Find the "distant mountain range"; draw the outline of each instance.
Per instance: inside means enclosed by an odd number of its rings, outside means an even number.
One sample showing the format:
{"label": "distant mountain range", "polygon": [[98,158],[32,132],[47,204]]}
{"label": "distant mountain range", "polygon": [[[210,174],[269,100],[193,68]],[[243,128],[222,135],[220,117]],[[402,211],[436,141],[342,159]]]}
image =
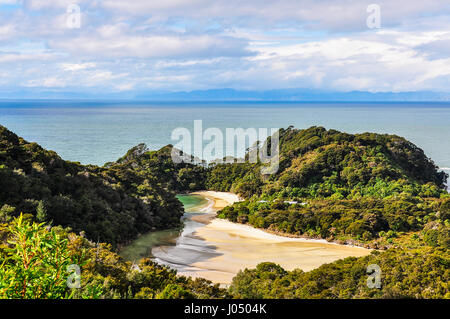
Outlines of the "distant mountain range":
{"label": "distant mountain range", "polygon": [[62,99],[135,100],[170,101],[294,101],[305,102],[334,101],[338,102],[351,101],[384,102],[390,101],[395,102],[410,102],[414,101],[421,102],[427,101],[434,102],[446,102],[450,101],[450,93],[426,91],[406,92],[382,92],[374,93],[363,91],[339,92],[305,89],[284,89],[260,91],[252,91],[229,89],[212,89],[210,90],[201,90],[181,92],[134,91],[126,92],[94,93],[58,91],[25,90],[21,91],[0,92],[0,99]]}
{"label": "distant mountain range", "polygon": [[243,91],[231,89],[217,89],[213,90],[203,90],[187,92],[180,92],[156,94],[137,94],[136,99],[143,99],[178,100],[223,100],[266,101],[450,101],[450,93],[441,93],[422,91],[424,92],[405,92],[395,93],[391,92],[381,93],[373,93],[360,91],[344,92],[333,92],[316,90],[300,89],[286,89],[263,91]]}

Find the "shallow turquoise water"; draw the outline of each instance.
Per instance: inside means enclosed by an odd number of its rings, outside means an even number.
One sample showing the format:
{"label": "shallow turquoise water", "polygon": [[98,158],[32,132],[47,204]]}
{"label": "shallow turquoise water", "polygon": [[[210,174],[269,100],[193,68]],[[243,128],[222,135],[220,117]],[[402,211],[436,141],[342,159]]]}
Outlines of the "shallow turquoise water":
{"label": "shallow turquoise water", "polygon": [[39,143],[44,147],[56,151],[65,159],[82,163],[102,165],[107,162],[115,160],[125,154],[128,149],[144,141],[153,150],[177,141],[171,140],[171,132],[178,127],[193,128],[193,121],[202,119],[204,129],[215,126],[225,132],[226,127],[233,128],[279,128],[293,125],[298,128],[307,128],[314,125],[318,125],[351,133],[370,132],[397,134],[410,140],[421,148],[442,168],[450,168],[450,103],[282,103],[160,103],[96,102],[46,101],[32,102],[0,102],[0,123],[24,138]]}
{"label": "shallow turquoise water", "polygon": [[[182,228],[165,230],[152,232],[142,235],[137,239],[120,251],[121,256],[130,261],[136,261],[146,257],[151,257],[151,252],[154,247],[175,245],[178,238],[185,231],[192,231],[193,228],[198,226],[198,223],[185,219],[183,223],[184,225]],[[198,208],[204,206],[207,202],[207,200],[201,196],[193,195],[180,195],[176,197],[183,203],[185,211],[185,217],[198,213]]]}
{"label": "shallow turquoise water", "polygon": [[198,212],[198,208],[201,207],[205,206],[207,204],[207,200],[202,196],[198,195],[194,195],[188,194],[190,195],[178,195],[177,197],[183,205],[184,209],[185,209],[186,213],[196,213]]}

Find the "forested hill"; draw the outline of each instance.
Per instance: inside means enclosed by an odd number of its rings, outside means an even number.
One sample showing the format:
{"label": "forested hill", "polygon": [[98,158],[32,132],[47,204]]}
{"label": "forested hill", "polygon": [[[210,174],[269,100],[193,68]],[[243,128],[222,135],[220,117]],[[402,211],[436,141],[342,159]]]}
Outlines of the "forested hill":
{"label": "forested hill", "polygon": [[396,236],[424,229],[428,223],[437,220],[443,222],[448,219],[447,208],[450,202],[450,197],[444,188],[448,175],[439,171],[437,166],[414,144],[398,136],[369,133],[352,135],[318,127],[313,127],[305,130],[298,130],[291,128],[280,130],[280,168],[277,174],[263,177],[260,172],[260,164],[240,164],[218,165],[208,172],[207,186],[211,189],[230,190],[238,193],[248,200],[225,208],[219,213],[218,217],[281,233],[365,245],[371,248],[389,247]]}
{"label": "forested hill", "polygon": [[[261,164],[223,164],[206,167],[187,163],[174,164],[171,156],[172,146],[168,145],[157,151],[150,151],[141,143],[117,161],[100,167],[64,161],[54,152],[45,150],[37,144],[27,142],[0,125],[0,219],[4,221],[23,212],[33,215],[37,221],[51,222],[55,225],[69,226],[76,232],[84,231],[89,239],[116,244],[125,243],[135,238],[138,234],[157,229],[163,229],[176,226],[183,211],[181,204],[175,197],[175,193],[203,189],[235,192],[246,198],[271,201],[276,199],[297,200],[309,199],[354,200],[362,197],[375,198],[385,198],[401,194],[413,196],[437,198],[444,192],[442,188],[447,177],[443,172],[439,172],[433,162],[415,145],[397,136],[366,133],[353,135],[317,127],[301,130],[290,128],[280,130],[280,168],[277,174],[266,176],[260,175]],[[384,204],[370,203],[371,207],[380,207]]]}
{"label": "forested hill", "polygon": [[36,220],[57,225],[68,226],[77,232],[84,231],[87,238],[96,241],[112,243],[124,243],[135,238],[138,234],[157,229],[165,229],[179,225],[183,209],[181,203],[175,198],[175,194],[159,181],[157,174],[145,174],[127,167],[114,168],[87,166],[63,160],[54,152],[46,150],[35,143],[30,143],[0,125],[0,222],[8,221],[12,216],[18,216],[21,212],[33,215]]}
{"label": "forested hill", "polygon": [[[64,161],[54,152],[45,150],[37,144],[27,142],[0,125],[0,265],[0,298],[286,298],[449,298],[450,195],[442,189],[447,178],[419,148],[402,138],[393,135],[365,134],[352,135],[317,127],[301,130],[290,128],[280,130],[280,169],[277,174],[266,176],[260,174],[261,163],[225,164],[209,166],[173,163],[171,156],[172,146],[167,146],[158,151],[148,151],[144,145],[138,145],[117,161],[100,167]],[[278,232],[367,245],[372,248],[388,248],[361,258],[348,258],[324,265],[307,273],[300,270],[286,271],[276,264],[262,263],[252,270],[246,269],[235,277],[230,288],[225,290],[203,279],[194,280],[176,276],[176,272],[146,259],[136,265],[126,262],[102,243],[124,243],[147,231],[178,226],[183,209],[174,192],[204,189],[238,192],[247,199],[219,211],[219,217]],[[74,262],[83,266],[82,288],[71,291],[65,284],[69,274],[60,271]],[[382,289],[368,289],[367,284],[367,268],[368,264],[378,264],[382,270]],[[78,236],[57,225],[69,226],[76,232],[84,231],[87,236]]]}
{"label": "forested hill", "polygon": [[118,170],[133,170],[145,176],[154,176],[169,189],[176,192],[183,192],[201,190],[205,189],[205,185],[207,174],[207,170],[202,166],[184,162],[175,164],[172,159],[172,155],[173,145],[168,145],[156,151],[148,150],[146,144],[140,144],[131,149],[122,157],[115,162],[105,164],[106,168]]}
{"label": "forested hill", "polygon": [[385,197],[402,193],[426,196],[439,196],[448,176],[443,172],[439,172],[437,166],[426,156],[422,150],[404,138],[393,135],[384,135],[372,133],[356,134],[341,133],[335,130],[327,130],[322,127],[313,127],[303,130],[289,128],[280,130],[280,167],[277,174],[263,177],[260,173],[260,164],[228,164],[218,165],[208,172],[207,188],[219,190],[232,190],[248,198],[254,195],[266,197],[301,198],[333,197],[337,199],[346,198],[357,198],[363,196]]}
{"label": "forested hill", "polygon": [[168,145],[157,151],[149,151],[144,144],[137,145],[115,162],[106,164],[104,168],[120,170],[126,169],[133,170],[142,174],[155,176],[171,190],[179,192],[207,189],[221,191],[233,191],[246,198],[256,197],[293,199],[298,198],[319,198],[350,199],[364,196],[385,197],[402,193],[424,196],[439,196],[443,189],[448,176],[437,167],[417,146],[403,138],[393,135],[369,133],[359,134],[349,134],[317,127],[301,130],[290,128],[280,130],[280,158],[279,169],[275,175],[261,175],[261,163],[244,163],[197,165],[187,163],[175,164],[172,160],[171,153],[174,146]]}

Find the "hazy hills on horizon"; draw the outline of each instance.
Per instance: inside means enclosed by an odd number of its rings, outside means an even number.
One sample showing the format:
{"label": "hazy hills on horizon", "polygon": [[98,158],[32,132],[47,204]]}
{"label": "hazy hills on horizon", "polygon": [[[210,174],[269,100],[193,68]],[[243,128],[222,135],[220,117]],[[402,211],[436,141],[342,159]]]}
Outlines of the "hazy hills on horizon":
{"label": "hazy hills on horizon", "polygon": [[297,102],[450,102],[450,93],[426,91],[406,92],[379,92],[375,93],[364,91],[354,91],[346,92],[330,91],[307,89],[281,89],[260,91],[252,90],[238,90],[225,88],[218,89],[170,92],[154,91],[138,91],[93,93],[61,91],[25,90],[7,91],[0,92],[0,99],[107,99],[130,100],[176,101],[274,101]]}

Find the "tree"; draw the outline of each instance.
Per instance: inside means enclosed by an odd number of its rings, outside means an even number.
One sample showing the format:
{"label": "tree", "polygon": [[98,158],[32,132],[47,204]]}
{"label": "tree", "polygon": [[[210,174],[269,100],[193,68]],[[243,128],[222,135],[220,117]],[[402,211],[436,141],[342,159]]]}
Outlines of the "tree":
{"label": "tree", "polygon": [[[23,214],[8,226],[10,248],[5,249],[6,254],[1,254],[0,265],[0,299],[68,299],[73,298],[78,289],[70,289],[68,283],[72,277],[72,273],[68,271],[71,265],[81,266],[86,261],[83,255],[72,254],[68,247],[68,239],[63,238],[53,230],[48,231],[43,224],[32,223],[24,221]],[[97,286],[90,286],[83,289],[82,297],[91,298],[96,298],[100,296],[102,290]]]}
{"label": "tree", "polygon": [[184,289],[180,286],[176,284],[168,284],[163,291],[156,296],[157,299],[193,299],[194,295]]}
{"label": "tree", "polygon": [[37,221],[42,222],[46,222],[48,219],[47,211],[44,204],[42,200],[41,201],[40,200],[36,209],[36,217]]}

